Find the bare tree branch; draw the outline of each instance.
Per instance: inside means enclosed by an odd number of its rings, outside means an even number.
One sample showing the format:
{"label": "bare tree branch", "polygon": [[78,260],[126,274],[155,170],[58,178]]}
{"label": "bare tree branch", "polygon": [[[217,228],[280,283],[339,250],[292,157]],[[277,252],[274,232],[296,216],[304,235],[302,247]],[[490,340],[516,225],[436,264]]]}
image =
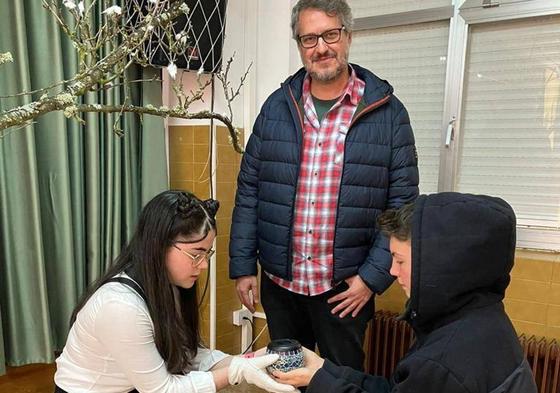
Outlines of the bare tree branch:
{"label": "bare tree branch", "polygon": [[[224,124],[228,129],[231,138],[237,141],[236,131],[229,118],[221,114],[209,111],[187,112],[182,108],[178,106],[171,108],[161,107],[157,108],[149,105],[145,106],[123,105],[97,105],[77,105],[74,109],[78,112],[116,113],[133,113],[145,115],[152,115],[162,117],[168,117],[186,119],[213,119],[218,120]],[[234,143],[233,146],[238,153],[243,153],[243,149],[238,143]]]}
{"label": "bare tree branch", "polygon": [[[0,137],[7,134],[4,130],[11,127],[15,129],[29,125],[38,117],[54,111],[63,111],[65,116],[84,122],[80,115],[86,112],[109,113],[118,113],[113,126],[117,132],[123,132],[119,128],[121,116],[125,113],[135,113],[141,116],[146,114],[162,117],[172,117],[186,119],[215,119],[221,121],[228,129],[233,147],[239,153],[243,152],[239,139],[239,132],[233,125],[232,101],[238,96],[249,70],[243,76],[237,89],[231,89],[228,75],[233,58],[226,62],[225,70],[217,75],[223,86],[229,112],[229,116],[208,111],[189,113],[188,109],[192,103],[203,100],[205,90],[212,81],[202,81],[200,71],[196,80],[197,86],[186,94],[184,88],[175,78],[176,67],[172,61],[167,69],[172,77],[172,88],[179,104],[173,108],[161,107],[157,108],[151,105],[139,106],[130,105],[130,84],[145,81],[141,80],[128,81],[126,70],[135,62],[147,66],[150,60],[145,48],[154,29],[162,29],[168,39],[170,58],[175,59],[186,52],[186,32],[173,34],[172,21],[180,15],[188,13],[188,8],[184,2],[177,0],[161,0],[151,3],[149,11],[133,29],[121,20],[122,9],[117,6],[112,6],[103,11],[104,21],[96,32],[92,27],[91,16],[98,0],[92,0],[87,9],[83,9],[83,3],[78,0],[42,0],[43,6],[55,19],[64,34],[69,37],[77,51],[79,72],[70,79],[56,82],[47,87],[2,97],[7,98],[43,93],[41,97],[33,102],[0,112]],[[87,92],[107,90],[124,85],[126,93],[123,102],[119,105],[82,104],[81,99]],[[0,53],[0,64],[13,61],[11,53]],[[63,6],[67,8],[73,19],[73,28],[65,19],[69,12],[63,12]],[[160,80],[154,77],[151,81]],[[143,12],[137,8],[135,12]]]}

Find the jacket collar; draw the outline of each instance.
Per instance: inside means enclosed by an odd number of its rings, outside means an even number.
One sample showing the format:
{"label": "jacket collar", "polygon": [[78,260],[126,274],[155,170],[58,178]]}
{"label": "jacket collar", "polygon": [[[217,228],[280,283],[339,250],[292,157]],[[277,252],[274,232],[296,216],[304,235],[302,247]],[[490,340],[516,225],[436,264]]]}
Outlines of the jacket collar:
{"label": "jacket collar", "polygon": [[[393,93],[393,88],[388,82],[379,78],[374,74],[368,70],[356,64],[350,64],[350,65],[360,79],[364,81],[366,85],[362,101],[364,108],[376,102]],[[307,74],[306,70],[302,67],[297,72],[286,79],[282,85],[283,90],[289,95],[290,90],[294,97],[299,103],[302,93],[303,81]]]}

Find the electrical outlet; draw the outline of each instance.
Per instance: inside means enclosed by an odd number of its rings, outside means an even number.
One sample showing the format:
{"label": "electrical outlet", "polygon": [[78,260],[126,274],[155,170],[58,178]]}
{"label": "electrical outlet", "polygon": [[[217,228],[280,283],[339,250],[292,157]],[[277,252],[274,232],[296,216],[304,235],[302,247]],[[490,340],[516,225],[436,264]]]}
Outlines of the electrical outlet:
{"label": "electrical outlet", "polygon": [[247,309],[245,308],[241,308],[241,309],[233,311],[233,324],[237,326],[240,326],[245,322],[244,318],[248,318],[251,322],[253,320],[253,316],[251,312]]}

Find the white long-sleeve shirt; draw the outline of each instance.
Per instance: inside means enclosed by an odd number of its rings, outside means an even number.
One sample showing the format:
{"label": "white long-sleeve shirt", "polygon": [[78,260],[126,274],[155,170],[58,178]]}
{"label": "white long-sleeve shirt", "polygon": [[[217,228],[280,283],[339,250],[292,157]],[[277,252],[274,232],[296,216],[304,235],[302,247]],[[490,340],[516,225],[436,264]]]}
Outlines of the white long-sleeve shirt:
{"label": "white long-sleeve shirt", "polygon": [[136,389],[141,393],[192,393],[216,392],[213,376],[209,370],[217,363],[228,356],[222,352],[200,348],[192,363],[191,370],[185,375],[174,375],[169,373],[156,347],[154,340],[154,328],[146,304],[136,292],[127,286],[117,282],[111,282],[104,285],[95,292],[78,314],[76,320],[71,329],[63,352],[57,360],[57,370],[55,374],[55,384],[69,393],[124,393]]}

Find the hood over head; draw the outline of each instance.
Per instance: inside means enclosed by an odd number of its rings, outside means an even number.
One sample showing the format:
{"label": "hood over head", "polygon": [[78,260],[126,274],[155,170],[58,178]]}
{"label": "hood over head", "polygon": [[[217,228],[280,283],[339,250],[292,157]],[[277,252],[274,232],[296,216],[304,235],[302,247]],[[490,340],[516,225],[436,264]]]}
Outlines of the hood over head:
{"label": "hood over head", "polygon": [[514,212],[510,205],[502,199],[488,196],[447,192],[429,195],[421,195],[415,202],[411,231],[412,259],[411,293],[409,308],[409,319],[416,330],[430,330],[456,318],[465,311],[501,301],[510,280],[509,274],[513,266],[516,240],[516,221]]}

